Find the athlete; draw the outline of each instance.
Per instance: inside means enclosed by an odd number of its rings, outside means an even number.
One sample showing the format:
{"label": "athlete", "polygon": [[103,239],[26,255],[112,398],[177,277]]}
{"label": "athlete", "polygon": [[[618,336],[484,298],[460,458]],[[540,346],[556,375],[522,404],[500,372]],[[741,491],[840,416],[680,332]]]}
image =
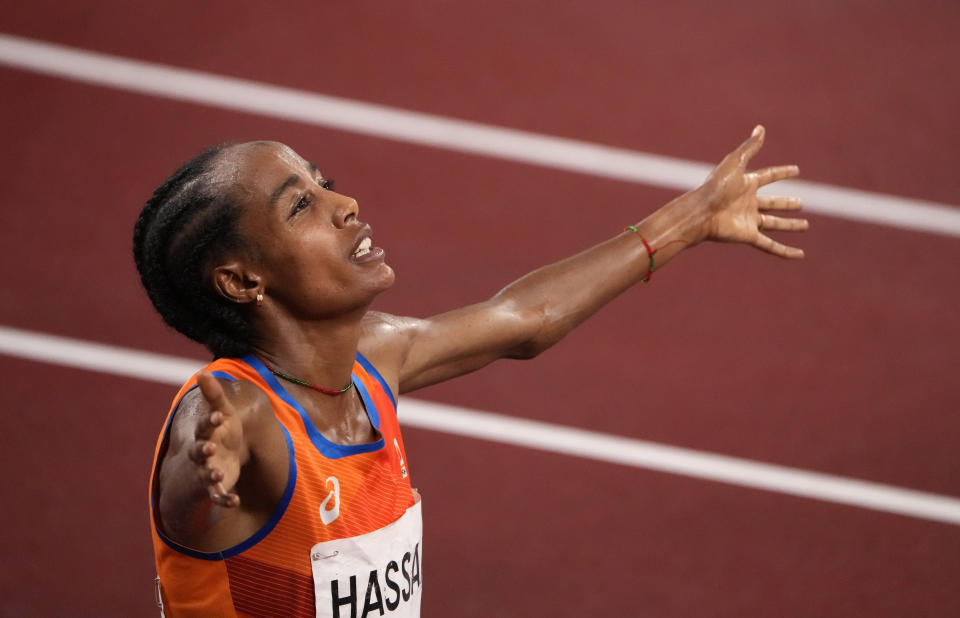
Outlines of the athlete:
{"label": "athlete", "polygon": [[765,232],[807,230],[806,220],[782,216],[801,207],[797,198],[757,196],[757,188],[798,174],[797,166],[778,166],[747,172],[747,164],[763,145],[764,129],[758,126],[743,144],[724,158],[700,187],[677,198],[614,237],[579,254],[529,273],[486,301],[423,320],[368,311],[373,300],[394,283],[394,275],[352,198],[336,193],[318,168],[281,143],[257,142],[213,148],[185,164],[156,191],[142,211],[134,232],[134,254],[143,284],[164,321],[209,349],[216,359],[184,385],[173,404],[158,442],[150,488],[150,504],[160,600],[170,616],[419,616],[422,557],[419,495],[411,487],[407,458],[396,417],[395,396],[479,369],[499,358],[532,359],[613,298],[653,274],[683,250],[706,240],[749,244],[781,258],[803,258],[802,250],[775,242]]}

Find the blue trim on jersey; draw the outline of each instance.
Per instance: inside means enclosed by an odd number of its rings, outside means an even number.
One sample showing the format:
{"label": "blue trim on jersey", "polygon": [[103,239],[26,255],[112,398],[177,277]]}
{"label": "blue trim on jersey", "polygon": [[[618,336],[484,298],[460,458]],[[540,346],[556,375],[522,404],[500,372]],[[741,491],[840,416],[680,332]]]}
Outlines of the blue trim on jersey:
{"label": "blue trim on jersey", "polygon": [[395,396],[385,380],[372,363],[371,363],[361,354],[357,351],[356,359],[367,372],[379,382],[382,388],[391,400],[395,411],[397,405]]}
{"label": "blue trim on jersey", "polygon": [[354,375],[352,381],[359,393],[366,409],[371,422],[379,432],[380,422],[379,414],[370,396],[366,387],[362,381]]}
{"label": "blue trim on jersey", "polygon": [[[298,401],[290,394],[273,374],[261,361],[251,354],[241,359],[255,369],[277,396],[299,413],[307,435],[313,444],[322,455],[329,459],[336,459],[357,454],[377,451],[384,447],[385,442],[382,437],[375,442],[353,445],[344,445],[332,442],[321,434]],[[351,380],[360,393],[367,411],[368,417],[375,428],[380,431],[380,417],[373,402],[359,378],[354,375]]]}
{"label": "blue trim on jersey", "polygon": [[[154,520],[154,527],[159,538],[168,546],[179,553],[195,558],[212,561],[220,561],[239,554],[253,547],[269,534],[273,530],[285,513],[295,489],[297,476],[297,469],[292,438],[285,426],[277,418],[277,422],[284,434],[288,452],[288,481],[283,496],[269,519],[258,531],[241,543],[219,552],[202,552],[185,547],[168,538],[159,528]],[[173,412],[169,417],[164,433],[164,441],[168,441],[170,426],[184,396],[199,386],[194,385],[178,400]],[[216,371],[211,373],[216,377],[233,381],[238,379],[223,371]],[[155,511],[154,502],[156,486],[154,482],[154,487],[151,493],[151,508]]]}

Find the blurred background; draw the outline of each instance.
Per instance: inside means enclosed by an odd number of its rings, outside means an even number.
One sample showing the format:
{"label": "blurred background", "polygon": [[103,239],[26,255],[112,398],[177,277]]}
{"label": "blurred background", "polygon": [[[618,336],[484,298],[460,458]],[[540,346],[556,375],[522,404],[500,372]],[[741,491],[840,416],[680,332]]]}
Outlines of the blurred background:
{"label": "blurred background", "polygon": [[[668,201],[763,122],[769,134],[757,165],[798,163],[807,182],[810,233],[777,238],[807,250],[803,262],[785,262],[745,247],[703,246],[690,251],[533,362],[508,361],[400,401],[399,413],[433,401],[404,432],[413,480],[425,498],[424,616],[960,616],[960,384],[958,372],[960,144],[960,4],[953,2],[671,2],[486,1],[139,2],[32,0],[0,11],[0,220],[4,291],[0,294],[2,515],[0,616],[156,616],[146,497],[152,449],[177,386],[147,363],[146,351],[200,365],[207,353],[160,323],[139,285],[130,252],[133,222],[153,189],[183,161],[210,144],[263,138],[284,141],[335,179],[338,192],[354,196],[399,277],[374,308],[419,317],[487,298],[521,274],[610,237]],[[429,428],[422,418],[457,406],[552,424],[626,438],[627,449],[654,443],[829,475],[889,488],[880,502],[811,499],[792,492],[656,470]],[[144,368],[145,378],[74,366],[66,351],[40,335],[66,337],[80,356],[105,355]],[[587,154],[635,159],[638,177],[591,168]],[[483,127],[523,130],[539,149],[535,162],[515,155],[507,134]],[[564,164],[539,136],[566,138],[576,157]],[[362,103],[376,104],[381,124],[367,122]],[[295,99],[304,103],[297,114],[277,103]],[[941,517],[911,504],[941,505]]]}

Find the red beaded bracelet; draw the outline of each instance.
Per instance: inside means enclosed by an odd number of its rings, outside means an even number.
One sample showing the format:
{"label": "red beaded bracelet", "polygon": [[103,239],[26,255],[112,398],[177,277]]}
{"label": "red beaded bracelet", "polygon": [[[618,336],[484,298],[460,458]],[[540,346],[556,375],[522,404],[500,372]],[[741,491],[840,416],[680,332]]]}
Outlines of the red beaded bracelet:
{"label": "red beaded bracelet", "polygon": [[[646,239],[641,234],[640,239],[644,246],[648,254],[649,262],[648,271],[645,277],[641,279],[642,284],[650,281],[655,267],[655,263],[654,256],[657,250],[653,250]],[[630,231],[639,234],[637,227],[632,225],[625,226],[625,231]]]}

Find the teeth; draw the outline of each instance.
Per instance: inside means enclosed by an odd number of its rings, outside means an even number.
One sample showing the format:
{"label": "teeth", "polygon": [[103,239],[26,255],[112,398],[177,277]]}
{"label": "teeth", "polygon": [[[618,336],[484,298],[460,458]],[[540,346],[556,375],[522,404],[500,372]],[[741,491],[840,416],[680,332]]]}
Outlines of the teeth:
{"label": "teeth", "polygon": [[356,257],[361,257],[369,253],[372,242],[371,237],[366,237],[361,241],[353,255]]}

